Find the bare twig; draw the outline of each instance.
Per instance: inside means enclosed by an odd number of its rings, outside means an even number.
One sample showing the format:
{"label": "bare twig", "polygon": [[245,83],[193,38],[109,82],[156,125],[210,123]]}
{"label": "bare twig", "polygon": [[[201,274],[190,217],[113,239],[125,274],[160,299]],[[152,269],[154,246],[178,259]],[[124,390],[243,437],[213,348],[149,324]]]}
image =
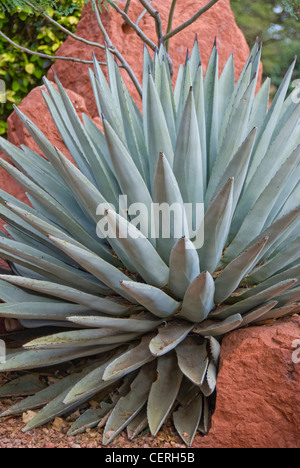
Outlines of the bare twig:
{"label": "bare twig", "polygon": [[125,13],[127,14],[128,13],[131,2],[131,0],[127,0],[124,10]]}
{"label": "bare twig", "polygon": [[156,26],[156,32],[158,40],[158,45],[160,45],[163,38],[162,22],[160,16],[159,11],[158,11],[154,8],[152,6],[150,2],[146,0],[139,0],[140,2],[153,18],[154,18]]}
{"label": "bare twig", "polygon": [[105,45],[103,45],[99,43],[90,41],[79,36],[73,33],[53,19],[47,13],[43,11],[37,10],[35,6],[28,1],[25,0],[25,3],[29,6],[35,11],[37,12],[53,25],[69,36],[78,41],[90,46],[99,48],[103,50],[105,50]]}
{"label": "bare twig", "polygon": [[121,15],[127,25],[128,24],[143,41],[145,43],[154,51],[156,48],[156,44],[148,38],[144,32],[139,28],[137,24],[133,22],[127,14],[116,4],[112,5],[116,11]]}
{"label": "bare twig", "polygon": [[[151,2],[147,0],[139,0],[140,2],[152,17],[154,18],[156,27],[156,32],[158,40],[158,46],[160,46],[163,42],[163,34],[161,17],[160,16],[159,11],[152,7]],[[166,51],[166,59],[167,59],[171,75],[173,75],[173,63],[169,54],[167,50]]]}
{"label": "bare twig", "polygon": [[[169,14],[169,18],[168,23],[167,30],[166,34],[169,34],[171,32],[173,23],[174,14],[177,2],[177,0],[172,0],[172,2]],[[169,52],[169,45],[170,39],[168,39],[165,44],[167,52]]]}
{"label": "bare twig", "polygon": [[171,39],[174,36],[188,27],[195,22],[205,13],[216,4],[219,0],[210,0],[210,1],[206,6],[201,9],[192,17],[187,21],[168,33],[162,38],[163,42],[165,43]]}
{"label": "bare twig", "polygon": [[[147,13],[147,12],[146,8],[140,15],[136,21],[135,25],[136,24],[138,26],[140,22],[144,17]],[[151,5],[152,1],[153,0],[149,0],[149,4]]]}
{"label": "bare twig", "polygon": [[136,76],[126,60],[123,56],[113,44],[102,22],[100,13],[97,5],[96,0],[92,0],[98,26],[104,37],[104,39],[112,53],[117,57],[126,71],[130,77],[136,88],[141,98],[143,93],[142,88]]}
{"label": "bare twig", "polygon": [[[37,52],[30,49],[24,47],[16,43],[0,31],[0,37],[1,37],[16,48],[24,52],[34,56],[55,61],[56,60],[61,60],[84,64],[93,64],[93,62],[72,57],[53,56]],[[100,62],[99,61],[100,65],[107,66],[106,62]]]}

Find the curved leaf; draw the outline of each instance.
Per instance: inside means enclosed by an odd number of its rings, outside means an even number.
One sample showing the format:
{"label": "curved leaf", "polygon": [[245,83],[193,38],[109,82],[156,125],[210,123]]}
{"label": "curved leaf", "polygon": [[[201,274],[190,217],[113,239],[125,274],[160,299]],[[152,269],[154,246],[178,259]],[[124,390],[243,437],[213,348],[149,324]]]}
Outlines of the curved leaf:
{"label": "curved leaf", "polygon": [[81,347],[96,346],[101,346],[104,348],[100,351],[108,351],[117,347],[117,345],[129,342],[135,339],[139,336],[139,333],[125,333],[121,330],[117,330],[117,331],[106,328],[100,329],[89,329],[69,331],[46,336],[29,342],[22,346],[26,349],[60,349],[75,348],[80,349]]}
{"label": "curved leaf", "polygon": [[257,322],[262,317],[266,314],[278,304],[277,300],[266,304],[248,313],[243,316],[243,321],[240,327],[244,327],[248,325],[253,322]]}
{"label": "curved leaf", "polygon": [[155,368],[152,363],[143,367],[132,384],[130,392],[124,397],[119,400],[108,420],[104,430],[103,443],[106,446],[139,414],[147,400],[152,383],[155,378]]}
{"label": "curved leaf", "polygon": [[233,212],[233,199],[234,181],[231,177],[212,202],[205,215],[199,230],[204,232],[204,245],[198,251],[200,261],[201,269],[211,273],[214,272],[220,261],[225,246],[229,231]]}
{"label": "curved leaf", "polygon": [[160,327],[158,331],[158,335],[153,338],[150,343],[149,348],[151,352],[154,356],[160,356],[164,355],[169,352],[185,339],[193,327],[189,324],[182,323],[178,322],[171,322],[167,324]]}
{"label": "curved leaf", "polygon": [[[126,332],[139,333],[145,333],[150,331],[157,327],[161,324],[161,321],[155,321],[143,319],[144,318],[138,319],[131,318],[129,319],[124,319],[107,317],[87,316],[88,317],[80,316],[71,316],[67,319],[75,323],[84,326],[92,328],[101,328],[103,327],[114,330],[124,333]],[[1,311],[1,305],[0,308]]]}
{"label": "curved leaf", "polygon": [[238,302],[230,306],[223,308],[220,312],[217,310],[212,314],[215,318],[220,319],[225,319],[233,315],[238,314],[243,314],[278,296],[293,286],[298,282],[295,278],[290,280],[286,280],[281,282],[264,290],[260,291],[255,294],[255,287],[253,296],[245,298],[242,295],[239,299]]}
{"label": "curved leaf", "polygon": [[96,355],[102,352],[102,346],[96,346],[92,348],[88,347],[78,348],[76,347],[64,349],[38,350],[27,350],[19,349],[7,354],[7,358],[6,363],[0,365],[0,372],[10,372],[17,371],[40,368],[59,364],[65,362],[88,356]]}
{"label": "curved leaf", "polygon": [[201,420],[203,408],[203,396],[199,395],[187,406],[181,406],[175,413],[174,411],[173,419],[175,427],[180,436],[189,448],[192,444]]}
{"label": "curved leaf", "polygon": [[176,347],[176,351],[178,360],[179,367],[183,373],[190,381],[199,386],[202,385],[205,377],[209,362],[206,344],[207,343],[201,344],[194,337],[190,337],[186,339]]}
{"label": "curved leaf", "polygon": [[180,303],[176,301],[169,296],[162,290],[146,284],[142,283],[138,283],[131,281],[122,281],[121,284],[125,291],[139,303],[156,316],[162,318],[166,318],[171,316],[175,314],[180,307]]}
{"label": "curved leaf", "polygon": [[221,336],[232,331],[239,327],[243,321],[243,317],[239,314],[234,314],[236,315],[232,315],[221,322],[213,322],[212,320],[208,320],[197,327],[194,328],[194,332],[199,335],[206,336]]}
{"label": "curved leaf", "polygon": [[198,323],[206,319],[208,315],[214,307],[214,300],[215,288],[214,281],[211,275],[207,272],[203,272],[191,283],[184,297],[182,307],[180,314],[181,317],[190,321]]}
{"label": "curved leaf", "polygon": [[153,195],[154,209],[157,208],[162,211],[162,220],[160,219],[159,212],[155,214],[155,222],[156,242],[157,250],[166,263],[169,264],[170,254],[172,249],[177,240],[184,235],[189,235],[189,229],[181,191],[178,185],[174,174],[164,154],[160,153],[156,170],[153,187]]}
{"label": "curved leaf", "polygon": [[236,290],[240,283],[251,270],[256,263],[259,256],[267,242],[268,238],[263,238],[262,240],[255,244],[240,255],[227,266],[215,280],[215,303],[220,304],[223,302]]}
{"label": "curved leaf", "polygon": [[146,224],[147,228],[150,221],[152,199],[145,183],[139,171],[135,165],[130,154],[109,124],[104,118],[103,121],[103,125],[108,148],[113,166],[121,188],[124,196],[125,194],[128,198],[128,204],[130,206],[137,202],[143,204],[147,211],[148,215],[145,220],[141,222],[141,231],[146,237],[148,234],[148,227],[144,232],[142,228]]}
{"label": "curved leaf", "polygon": [[204,382],[200,388],[205,397],[207,397],[211,396],[214,392],[216,388],[217,380],[217,368],[214,362],[211,361],[208,367],[206,377]]}
{"label": "curved leaf", "polygon": [[3,318],[15,318],[20,320],[23,319],[53,320],[64,321],[68,317],[74,313],[75,315],[85,313],[90,310],[80,305],[64,303],[65,302],[53,302],[49,303],[45,302],[34,302],[16,303],[18,302],[11,304],[0,304],[0,316]]}
{"label": "curved leaf", "polygon": [[271,310],[259,318],[258,322],[261,321],[266,321],[274,319],[274,320],[277,319],[288,316],[289,315],[297,313],[299,310],[299,305],[298,303],[296,304],[290,304],[277,308],[275,308]]}
{"label": "curved leaf", "polygon": [[194,332],[200,335],[205,336],[209,336],[216,337],[224,335],[237,328],[242,324],[243,320],[242,316],[239,314],[232,315],[221,322],[216,322],[209,320],[194,328]]}
{"label": "curved leaf", "polygon": [[[111,210],[108,210],[106,215],[108,223],[111,228],[112,232],[117,234],[117,240],[126,252],[132,263],[145,282],[151,285],[162,288],[167,284],[169,275],[169,269],[148,239],[132,224]],[[125,280],[128,278],[123,278],[119,281]],[[124,289],[122,294],[125,294]]]}
{"label": "curved leaf", "polygon": [[155,84],[151,75],[150,74],[148,80],[147,93],[144,99],[147,101],[146,110],[146,115],[144,116],[144,120],[146,128],[145,134],[149,157],[150,173],[150,181],[153,181],[159,155],[162,151],[165,155],[169,163],[173,168],[174,153],[170,136],[166,120],[164,113]]}
{"label": "curved leaf", "polygon": [[103,376],[103,380],[108,381],[113,379],[120,378],[140,368],[145,364],[155,359],[150,352],[149,345],[154,335],[149,335],[151,336],[146,336],[141,340],[140,344],[131,349],[112,362],[106,369]]}
{"label": "curved leaf", "polygon": [[63,241],[53,236],[49,236],[49,239],[58,247],[77,262],[94,276],[104,283],[110,288],[129,300],[131,300],[120,286],[120,281],[129,279],[115,267],[98,256],[91,252],[65,241]]}
{"label": "curved leaf", "polygon": [[203,203],[204,197],[204,178],[202,173],[203,169],[201,144],[200,141],[198,123],[195,106],[193,89],[191,88],[182,116],[182,118],[178,133],[174,156],[174,174],[177,180],[184,203],[190,203],[194,205],[198,203]]}
{"label": "curved leaf", "polygon": [[156,436],[169,414],[179,391],[183,376],[177,365],[176,355],[172,353],[169,353],[158,359],[157,370],[157,380],[152,385],[148,400],[147,410],[149,426],[151,433]]}
{"label": "curved leaf", "polygon": [[77,289],[61,285],[56,283],[27,278],[8,275],[0,275],[0,280],[3,280],[13,285],[28,289],[68,301],[80,304],[91,310],[102,312],[106,314],[120,316],[130,314],[131,308],[111,299],[104,298],[85,293]]}
{"label": "curved leaf", "polygon": [[184,297],[189,286],[200,274],[200,267],[198,254],[192,242],[183,236],[175,245],[171,253],[169,266],[170,270],[169,283],[168,288],[175,296],[181,299]]}

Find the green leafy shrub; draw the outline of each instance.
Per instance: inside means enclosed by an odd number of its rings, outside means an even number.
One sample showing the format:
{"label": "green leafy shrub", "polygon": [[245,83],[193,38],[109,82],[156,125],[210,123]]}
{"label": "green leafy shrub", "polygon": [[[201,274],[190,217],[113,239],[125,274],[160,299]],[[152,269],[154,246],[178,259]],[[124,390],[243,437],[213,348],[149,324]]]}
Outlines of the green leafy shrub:
{"label": "green leafy shrub", "polygon": [[[6,104],[0,104],[0,135],[5,135],[7,128],[7,119],[13,109],[13,104],[18,105],[24,97],[28,94],[30,90],[42,83],[42,78],[47,72],[53,61],[27,54],[15,48],[0,37],[0,78],[4,80],[6,85]],[[42,17],[27,10],[17,7],[8,12],[0,11],[0,30],[15,42],[23,46],[32,50],[50,55],[54,55],[66,38],[66,35],[50,24]],[[84,0],[75,0],[73,3],[68,0],[65,3],[66,7],[72,4],[78,4],[77,8],[66,11],[67,15],[60,15],[51,8],[47,10],[48,14],[68,29],[74,32],[78,23],[81,13],[81,9],[84,4]]]}
{"label": "green leafy shrub", "polygon": [[[300,22],[297,18],[299,7],[299,0],[280,2],[276,0],[270,0],[266,2],[259,0],[231,0],[231,4],[237,23],[244,33],[247,40],[248,44],[252,44],[255,40],[257,36],[264,43],[262,58],[264,78],[270,77],[272,82],[273,89],[271,95],[272,98],[284,76],[285,71],[295,56],[299,54],[300,26]],[[300,74],[300,66],[297,62],[294,72],[293,79],[299,78]]]}

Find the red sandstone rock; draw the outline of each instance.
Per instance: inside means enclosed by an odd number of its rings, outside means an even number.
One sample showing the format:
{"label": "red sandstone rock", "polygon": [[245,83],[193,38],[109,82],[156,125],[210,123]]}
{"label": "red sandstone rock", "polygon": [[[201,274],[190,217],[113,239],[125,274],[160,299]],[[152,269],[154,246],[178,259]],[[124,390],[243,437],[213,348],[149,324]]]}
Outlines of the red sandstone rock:
{"label": "red sandstone rock", "polygon": [[[236,24],[234,16],[230,7],[230,0],[221,0],[195,23],[170,40],[170,54],[174,63],[174,74],[176,78],[179,65],[185,61],[187,47],[192,48],[196,32],[198,36],[204,69],[208,62],[209,56],[216,36],[220,55],[220,69],[222,70],[230,54],[234,54],[236,74],[239,75],[249,54],[249,48],[243,34]],[[125,26],[123,20],[113,9],[109,13],[104,11],[102,18],[105,27],[112,41],[125,57],[140,81],[142,80],[142,71],[143,43],[129,26]],[[64,61],[57,61],[53,67],[58,75],[64,86],[84,96],[89,110],[92,115],[96,116],[97,112],[91,88],[88,73],[89,65],[75,64],[65,65]],[[85,45],[69,37],[56,53],[61,56],[71,56],[91,61],[92,51],[96,53],[98,60],[105,61],[105,53],[99,49]],[[82,18],[78,24],[77,35],[94,42],[104,43],[103,39],[90,4],[84,8]],[[176,27],[190,18],[201,6],[206,4],[207,0],[179,0],[175,12],[173,26]],[[152,5],[160,10],[164,32],[166,29],[169,9],[171,4],[171,0],[153,0]],[[153,42],[157,42],[154,23],[152,18],[148,13],[140,23],[140,27]],[[143,8],[138,0],[132,0],[129,11],[129,15],[135,22],[143,10]],[[138,100],[138,95],[128,75],[125,71],[123,75],[127,85],[136,100]],[[118,1],[119,7],[124,8],[125,0]],[[52,72],[50,71],[49,76],[52,80]]]}
{"label": "red sandstone rock", "polygon": [[196,438],[194,446],[200,448],[300,448],[300,365],[293,362],[292,356],[295,350],[292,346],[293,341],[300,339],[300,317],[294,315],[291,319],[266,326],[256,327],[245,329],[231,333],[223,340],[219,375],[218,375],[216,412],[213,417],[213,426],[208,436]]}

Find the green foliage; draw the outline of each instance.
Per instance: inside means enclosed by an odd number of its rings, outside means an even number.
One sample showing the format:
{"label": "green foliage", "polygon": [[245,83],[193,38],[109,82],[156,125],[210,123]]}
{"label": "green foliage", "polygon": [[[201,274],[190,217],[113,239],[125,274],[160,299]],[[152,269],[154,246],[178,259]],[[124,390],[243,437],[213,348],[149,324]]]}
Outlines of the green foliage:
{"label": "green foliage", "polygon": [[[295,56],[299,54],[300,27],[300,23],[295,16],[299,8],[299,0],[289,2],[285,2],[286,8],[277,0],[271,0],[264,2],[260,0],[231,0],[231,4],[238,24],[244,33],[249,44],[253,43],[257,36],[263,43],[263,50],[262,59],[264,70],[264,78],[270,77],[274,87],[272,94],[274,94],[282,79],[286,69]],[[299,78],[300,74],[300,63],[295,66],[294,78]],[[293,16],[289,15],[292,13],[291,6],[294,6],[293,12]]]}
{"label": "green foliage", "polygon": [[[6,121],[13,108],[13,104],[18,105],[31,89],[41,84],[42,77],[46,74],[52,62],[49,60],[29,55],[21,51],[16,49],[5,41],[4,39],[0,38],[0,78],[5,81],[7,91],[5,104],[0,104],[0,135],[5,134],[7,126]],[[40,16],[31,12],[28,8],[22,9],[20,7],[10,10],[10,13],[5,12],[0,12],[0,30],[15,42],[34,51],[40,52],[51,55],[54,55],[66,38],[65,34],[50,24]],[[76,0],[77,5],[77,9],[68,9],[70,15],[66,16],[56,13],[53,9],[48,8],[47,13],[61,24],[70,30],[75,31],[78,22],[81,15],[81,9],[85,0]],[[66,7],[71,4],[76,5],[68,0],[65,3]]]}
{"label": "green foliage", "polygon": [[44,11],[50,8],[62,15],[69,15],[73,13],[78,10],[78,6],[76,0],[68,2],[62,1],[58,2],[57,0],[31,0],[30,2],[23,0],[2,0],[0,7],[0,11],[4,12],[13,13],[17,9],[24,11],[32,10],[28,4],[29,2],[36,11]]}
{"label": "green foliage", "polygon": [[[16,9],[28,10],[29,6],[28,7],[29,2],[36,11],[44,11],[50,8],[54,10],[58,14],[64,16],[68,16],[72,14],[80,8],[82,3],[87,3],[91,0],[68,1],[46,0],[33,0],[29,1],[23,0],[2,0],[0,7],[0,11],[12,13]],[[113,3],[118,3],[111,0],[96,0],[101,13],[104,6],[107,10]]]}
{"label": "green foliage", "polygon": [[296,19],[299,19],[300,9],[300,4],[299,0],[283,0],[282,2],[285,7],[290,14],[292,16]]}

